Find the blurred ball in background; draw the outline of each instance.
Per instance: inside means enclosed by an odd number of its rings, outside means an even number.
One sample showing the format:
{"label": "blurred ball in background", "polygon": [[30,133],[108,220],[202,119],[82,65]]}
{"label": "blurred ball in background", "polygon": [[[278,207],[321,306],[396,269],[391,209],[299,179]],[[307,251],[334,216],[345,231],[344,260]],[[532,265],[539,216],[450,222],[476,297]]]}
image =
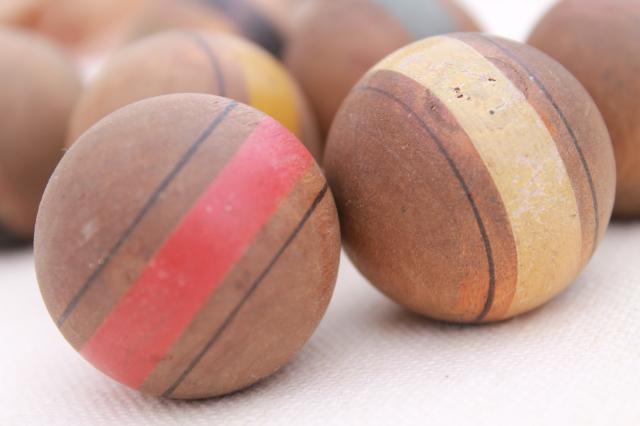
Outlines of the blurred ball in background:
{"label": "blurred ball in background", "polygon": [[640,217],[640,0],[563,0],[540,21],[530,38],[529,43],[547,53],[568,68],[583,84],[594,98],[604,117],[612,138],[616,156],[618,177],[616,203],[614,214],[620,217]]}
{"label": "blurred ball in background", "polygon": [[48,178],[53,171],[62,154],[69,116],[81,89],[80,79],[70,59],[59,49],[41,36],[20,30],[0,28],[0,222],[6,230],[21,238],[32,237],[37,208]]}
{"label": "blurred ball in background", "polygon": [[196,0],[200,3],[206,4],[222,13],[232,20],[243,35],[269,51],[277,57],[281,56],[291,35],[291,17],[302,0]]}
{"label": "blurred ball in background", "polygon": [[142,99],[172,93],[204,93],[220,95],[244,102],[270,115],[299,137],[316,158],[321,160],[322,146],[314,118],[301,90],[287,71],[272,55],[250,42],[234,36],[221,33],[186,31],[170,31],[143,39],[119,51],[108,61],[80,99],[72,117],[69,136],[69,144],[101,118],[121,107]]}
{"label": "blurred ball in background", "polygon": [[147,0],[45,0],[33,27],[37,30],[56,40],[76,53],[81,54],[92,54],[98,51],[108,49],[121,42],[124,33],[128,27],[131,18],[141,10]]}
{"label": "blurred ball in background", "polygon": [[175,29],[188,29],[207,30],[234,33],[239,33],[236,25],[223,14],[203,2],[179,0],[156,0],[147,2],[132,22],[130,38],[134,39],[139,38],[159,32]]}
{"label": "blurred ball in background", "polygon": [[475,31],[479,28],[456,4],[449,0],[306,0],[299,6],[293,19],[292,34],[284,56],[287,65],[303,87],[316,111],[322,131],[327,132],[342,101],[352,87],[367,70],[386,55],[415,40],[438,34],[460,31]]}
{"label": "blurred ball in background", "polygon": [[44,0],[2,0],[0,3],[0,24],[19,25],[27,25],[33,20],[37,13],[39,8],[42,4]]}

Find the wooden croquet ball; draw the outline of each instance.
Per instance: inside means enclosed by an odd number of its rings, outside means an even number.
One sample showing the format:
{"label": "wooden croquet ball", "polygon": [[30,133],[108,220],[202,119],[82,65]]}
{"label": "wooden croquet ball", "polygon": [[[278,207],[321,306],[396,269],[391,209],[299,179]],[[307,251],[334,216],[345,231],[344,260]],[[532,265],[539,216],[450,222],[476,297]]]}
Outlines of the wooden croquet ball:
{"label": "wooden croquet ball", "polygon": [[568,68],[581,82],[590,93],[603,114],[613,141],[618,173],[617,191],[614,215],[622,217],[640,217],[640,102],[640,26],[640,2],[633,0],[563,0],[544,17],[530,38],[529,43],[547,53]]}
{"label": "wooden croquet ball", "polygon": [[334,122],[326,149],[325,165],[339,210],[346,249],[359,269],[385,294],[414,311],[438,319],[457,322],[497,321],[519,314],[543,304],[566,287],[589,260],[610,219],[615,189],[615,165],[609,135],[598,109],[582,86],[562,66],[534,48],[497,38],[468,33],[429,38],[395,52],[370,71],[349,95]]}
{"label": "wooden croquet ball", "polygon": [[251,43],[230,35],[218,33],[171,31],[146,38],[120,51],[106,64],[98,77],[83,94],[73,114],[70,129],[70,143],[99,119],[121,107],[144,98],[173,93],[208,93],[229,97],[248,104],[265,112],[275,118],[300,137],[316,158],[320,158],[322,147],[313,116],[297,84],[284,68],[271,55]]}
{"label": "wooden croquet ball", "polygon": [[291,16],[294,12],[296,7],[302,0],[195,0],[195,2],[210,6],[215,10],[223,14],[233,21],[237,29],[248,38],[264,48],[277,57],[281,56],[291,35]]}
{"label": "wooden croquet ball", "polygon": [[241,389],[275,372],[304,344],[324,314],[335,284],[340,248],[339,226],[333,199],[320,169],[304,146],[279,123],[258,111],[225,98],[199,94],[174,94],[141,101],[119,110],[92,127],[64,157],[47,187],[38,217],[35,245],[36,267],[42,295],[54,320],[68,341],[95,366],[118,381],[149,394],[185,399],[215,396]]}
{"label": "wooden croquet ball", "polygon": [[475,31],[478,27],[450,0],[309,0],[300,6],[294,19],[292,34],[284,56],[285,63],[301,84],[317,114],[321,130],[327,132],[334,116],[343,100],[353,86],[371,66],[393,51],[415,40],[438,34],[456,31]]}
{"label": "wooden croquet ball", "polygon": [[7,231],[14,233],[14,237],[31,238],[38,206],[47,181],[62,154],[69,115],[80,92],[80,81],[70,61],[59,49],[43,38],[25,31],[12,29],[0,29],[0,136],[0,222]]}

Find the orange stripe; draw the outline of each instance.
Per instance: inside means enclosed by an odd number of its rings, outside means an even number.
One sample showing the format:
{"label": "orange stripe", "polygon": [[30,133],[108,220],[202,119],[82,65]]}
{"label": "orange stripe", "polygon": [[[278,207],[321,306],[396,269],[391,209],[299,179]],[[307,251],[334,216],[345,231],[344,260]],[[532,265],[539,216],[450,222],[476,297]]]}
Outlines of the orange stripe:
{"label": "orange stripe", "polygon": [[259,125],[187,214],[148,264],[146,268],[80,352],[96,366],[117,380],[135,388],[140,387],[206,302],[233,266],[242,256],[286,196],[313,162],[312,157],[297,139],[271,118],[266,118]]}

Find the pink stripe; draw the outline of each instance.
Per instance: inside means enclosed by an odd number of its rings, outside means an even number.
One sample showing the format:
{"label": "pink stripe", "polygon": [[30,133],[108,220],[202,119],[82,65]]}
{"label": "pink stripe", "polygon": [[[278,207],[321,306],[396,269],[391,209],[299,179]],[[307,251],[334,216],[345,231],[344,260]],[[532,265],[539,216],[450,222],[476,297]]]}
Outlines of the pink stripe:
{"label": "pink stripe", "polygon": [[139,388],[201,309],[230,270],[240,259],[282,201],[313,162],[312,157],[299,141],[279,124],[270,118],[260,123],[167,239],[139,277],[117,304],[83,348],[81,353],[96,366],[115,379],[134,388]]}

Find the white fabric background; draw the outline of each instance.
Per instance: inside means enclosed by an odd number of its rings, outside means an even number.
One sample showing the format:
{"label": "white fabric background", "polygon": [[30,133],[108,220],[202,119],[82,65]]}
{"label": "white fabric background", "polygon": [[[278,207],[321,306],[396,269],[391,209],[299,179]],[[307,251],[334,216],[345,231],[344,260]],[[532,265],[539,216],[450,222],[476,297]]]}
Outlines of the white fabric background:
{"label": "white fabric background", "polygon": [[[246,391],[225,398],[198,402],[174,402],[143,396],[116,383],[98,373],[68,346],[50,320],[40,299],[34,275],[30,250],[0,255],[0,425],[151,425],[319,424],[540,425],[640,425],[640,222],[614,224],[590,265],[568,291],[542,309],[499,325],[466,327],[436,323],[405,312],[379,295],[344,258],[335,297],[321,326],[296,359],[275,376]],[[522,39],[549,1],[469,0],[465,1],[487,27],[500,34]]]}

